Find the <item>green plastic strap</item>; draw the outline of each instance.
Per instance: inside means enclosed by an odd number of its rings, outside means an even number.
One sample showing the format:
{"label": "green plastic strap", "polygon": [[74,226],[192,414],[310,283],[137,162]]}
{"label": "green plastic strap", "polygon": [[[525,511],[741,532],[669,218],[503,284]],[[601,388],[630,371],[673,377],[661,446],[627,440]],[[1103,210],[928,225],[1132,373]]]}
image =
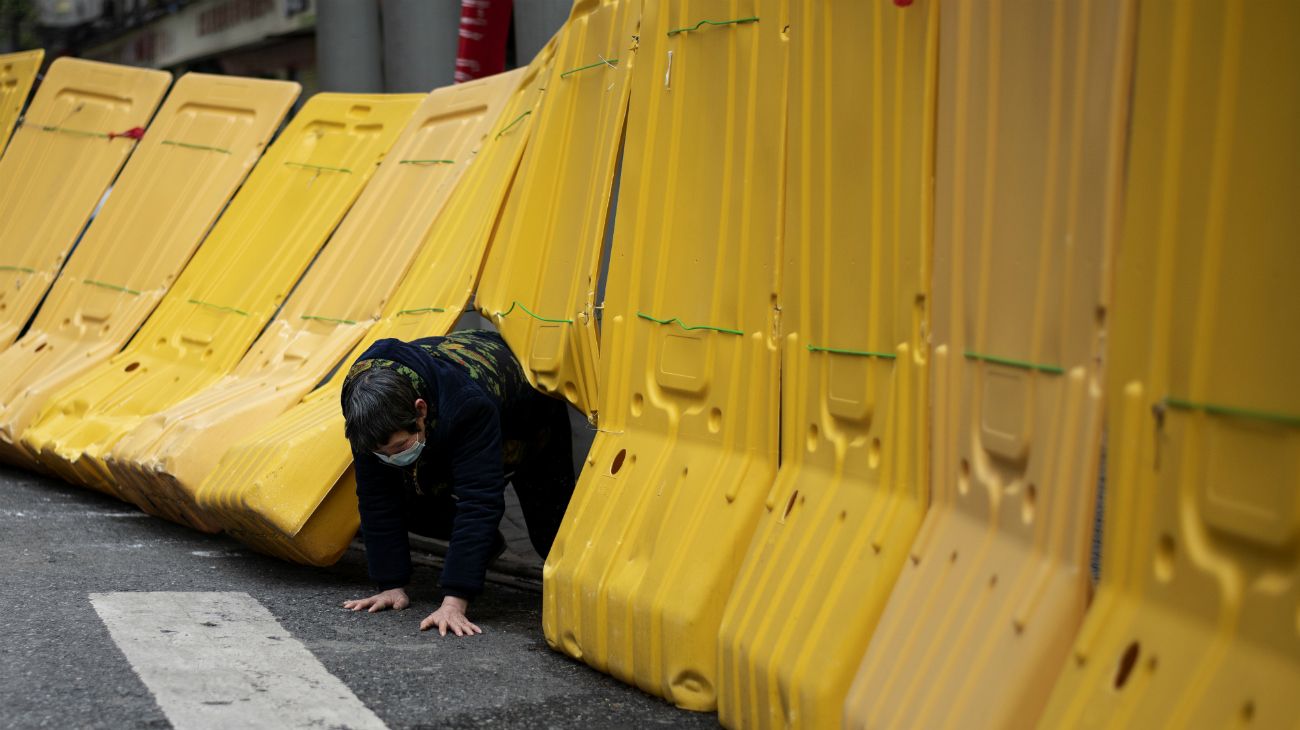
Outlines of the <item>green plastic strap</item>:
{"label": "green plastic strap", "polygon": [[443,313],[447,311],[443,308],[433,307],[425,307],[419,308],[406,309],[398,311],[395,316],[409,315],[434,312],[432,313]]}
{"label": "green plastic strap", "polygon": [[133,289],[123,286],[95,280],[83,280],[83,283],[107,289],[139,296],[141,291]]}
{"label": "green plastic strap", "polygon": [[531,110],[522,113],[503,128],[497,133],[494,139],[498,139],[507,132],[532,113]]}
{"label": "green plastic strap", "polygon": [[816,346],[811,344],[806,347],[811,352],[823,352],[844,355],[879,358],[892,360],[896,359],[897,355],[890,353],[852,350],[846,349]]}
{"label": "green plastic strap", "polygon": [[723,26],[735,24],[742,24],[760,21],[758,17],[748,17],[722,21],[702,20],[693,26],[674,29],[667,32],[667,36],[671,37],[677,34],[695,31],[705,25],[718,26]]}
{"label": "green plastic strap", "polygon": [[301,319],[308,320],[324,321],[341,324],[354,325],[358,323],[353,320],[313,315],[301,315]]}
{"label": "green plastic strap", "polygon": [[339,172],[351,174],[352,170],[345,168],[322,166],[305,163],[291,162],[286,162],[283,164],[290,166],[294,166],[321,171],[326,171]]}
{"label": "green plastic strap", "polygon": [[497,312],[495,316],[503,318],[509,315],[516,307],[522,310],[527,314],[536,319],[544,322],[555,323],[562,323],[573,324],[573,319],[556,319],[544,317],[533,313],[518,301],[514,301],[509,309],[504,312]]}
{"label": "green plastic strap", "polygon": [[230,150],[212,146],[169,140],[165,140],[160,144],[175,146],[190,149],[205,151],[212,151],[228,155],[232,154]]}
{"label": "green plastic strap", "polygon": [[1300,427],[1300,416],[1204,403],[1199,403],[1173,397],[1166,397],[1161,402],[1169,407],[1181,410],[1192,410],[1201,411],[1211,415],[1232,417],[1263,421],[1294,427]]}
{"label": "green plastic strap", "polygon": [[441,159],[408,159],[404,160],[400,160],[398,164],[407,165],[418,165],[425,166],[441,164],[455,164],[455,160]]}
{"label": "green plastic strap", "polygon": [[967,359],[977,360],[992,363],[1052,374],[1064,374],[1065,370],[1061,366],[1041,364],[966,351],[964,354]]}
{"label": "green plastic strap", "polygon": [[565,71],[560,74],[560,78],[565,78],[571,75],[587,70],[603,66],[607,66],[612,68],[616,68],[619,61],[616,57],[615,59],[609,59]]}
{"label": "green plastic strap", "polygon": [[688,331],[699,330],[706,330],[735,335],[743,336],[744,332],[740,330],[730,329],[706,325],[687,325],[678,318],[664,319],[659,319],[642,312],[637,312],[638,317],[660,324],[676,324],[684,330]]}
{"label": "green plastic strap", "polygon": [[6,265],[0,265],[0,271],[11,271],[35,274],[36,270],[32,268],[20,266]]}
{"label": "green plastic strap", "polygon": [[189,298],[188,303],[200,306],[208,307],[217,310],[230,312],[238,314],[242,316],[249,316],[249,312],[233,307],[215,304],[208,302]]}

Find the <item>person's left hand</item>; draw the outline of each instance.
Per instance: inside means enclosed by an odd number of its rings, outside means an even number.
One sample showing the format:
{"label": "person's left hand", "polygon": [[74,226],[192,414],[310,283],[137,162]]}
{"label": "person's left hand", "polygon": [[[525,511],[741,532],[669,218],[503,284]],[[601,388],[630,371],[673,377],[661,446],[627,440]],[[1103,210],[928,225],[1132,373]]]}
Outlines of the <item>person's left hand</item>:
{"label": "person's left hand", "polygon": [[446,636],[449,629],[457,636],[470,636],[482,633],[482,629],[468,620],[465,611],[469,603],[464,599],[452,596],[446,596],[438,610],[432,613],[421,622],[420,630],[425,631],[436,626],[439,630],[441,636]]}

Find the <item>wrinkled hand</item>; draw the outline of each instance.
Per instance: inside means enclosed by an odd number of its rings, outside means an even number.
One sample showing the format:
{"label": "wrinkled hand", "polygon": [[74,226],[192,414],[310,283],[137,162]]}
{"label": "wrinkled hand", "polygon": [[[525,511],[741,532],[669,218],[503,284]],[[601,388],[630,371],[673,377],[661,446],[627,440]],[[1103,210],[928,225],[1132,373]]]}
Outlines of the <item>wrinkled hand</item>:
{"label": "wrinkled hand", "polygon": [[342,605],[345,609],[356,611],[367,610],[371,613],[379,612],[387,609],[400,610],[407,608],[411,603],[403,588],[393,588],[367,598],[344,601]]}
{"label": "wrinkled hand", "polygon": [[446,596],[440,608],[421,621],[420,630],[422,631],[437,627],[441,636],[446,636],[449,629],[457,636],[470,636],[482,633],[482,629],[468,620],[465,611],[469,603],[464,599],[452,596]]}

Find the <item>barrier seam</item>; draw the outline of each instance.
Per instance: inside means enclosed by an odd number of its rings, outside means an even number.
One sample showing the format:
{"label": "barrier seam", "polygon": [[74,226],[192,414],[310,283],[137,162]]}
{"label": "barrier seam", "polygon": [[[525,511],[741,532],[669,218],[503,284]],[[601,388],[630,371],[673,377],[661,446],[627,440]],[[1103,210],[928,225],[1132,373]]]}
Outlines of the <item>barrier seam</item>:
{"label": "barrier seam", "polygon": [[1159,404],[1180,410],[1200,411],[1209,415],[1235,417],[1277,423],[1293,427],[1300,427],[1300,416],[1294,415],[1206,403],[1199,403],[1167,395]]}
{"label": "barrier seam", "polygon": [[864,351],[836,348],[817,346],[809,344],[806,349],[811,352],[821,352],[853,356],[870,357],[893,360],[897,358],[896,354],[870,351]]}
{"label": "barrier seam", "polygon": [[97,280],[83,279],[82,282],[86,284],[139,296],[143,292],[124,286],[110,283]]}
{"label": "barrier seam", "polygon": [[425,307],[421,308],[404,309],[397,312],[394,316],[400,316],[408,314],[416,314],[429,312],[442,313],[446,312],[445,309],[437,307]]}
{"label": "barrier seam", "polygon": [[354,320],[314,315],[301,315],[301,319],[308,320],[324,321],[341,324],[354,325],[358,323]]}
{"label": "barrier seam", "polygon": [[230,150],[213,146],[190,143],[171,140],[165,140],[160,143],[166,145],[176,146],[184,148],[206,151],[213,151],[228,155],[232,154]]}
{"label": "barrier seam", "polygon": [[503,128],[497,133],[494,139],[498,139],[521,121],[533,112],[529,110],[522,113]]}
{"label": "barrier seam", "polygon": [[249,316],[249,312],[233,307],[217,304],[195,299],[189,299],[187,303],[207,307],[221,311],[226,311],[238,314],[242,316]]}
{"label": "barrier seam", "polygon": [[0,265],[0,271],[12,271],[28,273],[32,274],[36,273],[36,270],[32,268],[20,266],[6,265]]}
{"label": "barrier seam", "polygon": [[723,26],[735,24],[742,24],[760,21],[757,16],[722,21],[704,20],[699,21],[693,26],[674,29],[667,32],[667,36],[671,37],[677,34],[695,31],[699,29],[706,24],[714,26]]}
{"label": "barrier seam", "polygon": [[602,66],[607,66],[611,68],[617,68],[619,59],[616,58],[612,59],[602,59],[601,61],[584,66],[579,67],[562,72],[559,76],[562,79],[579,72]]}
{"label": "barrier seam", "polygon": [[963,355],[968,359],[977,360],[986,362],[1057,375],[1064,374],[1065,370],[1061,366],[1042,364],[967,351]]}
{"label": "barrier seam", "polygon": [[351,174],[352,170],[345,168],[316,165],[307,163],[291,162],[285,162],[282,164],[289,166],[294,166],[323,171],[341,172]]}
{"label": "barrier seam", "polygon": [[664,319],[659,319],[645,313],[638,311],[636,316],[662,325],[671,324],[676,324],[684,330],[688,331],[699,330],[706,330],[735,335],[740,336],[744,335],[744,331],[707,325],[688,325],[678,318]]}
{"label": "barrier seam", "polygon": [[417,165],[424,166],[440,164],[455,164],[455,160],[441,159],[407,159],[403,160],[400,160],[398,164],[405,165]]}
{"label": "barrier seam", "polygon": [[504,312],[497,312],[495,316],[502,318],[509,315],[517,307],[532,317],[543,322],[556,323],[562,323],[573,324],[573,319],[557,319],[544,317],[536,314],[527,309],[524,305],[516,300],[512,304],[510,308]]}

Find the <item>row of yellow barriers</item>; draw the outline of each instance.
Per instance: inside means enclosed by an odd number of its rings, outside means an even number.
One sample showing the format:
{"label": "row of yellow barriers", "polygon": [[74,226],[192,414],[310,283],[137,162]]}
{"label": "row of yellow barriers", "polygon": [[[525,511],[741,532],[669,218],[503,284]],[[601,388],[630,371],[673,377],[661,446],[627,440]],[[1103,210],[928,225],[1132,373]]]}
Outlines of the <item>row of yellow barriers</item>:
{"label": "row of yellow barriers", "polygon": [[[501,330],[536,386],[585,412],[598,432],[544,573],[544,631],[551,646],[690,710],[716,710],[727,727],[1298,726],[1300,673],[1300,389],[1288,384],[1300,359],[1300,255],[1290,238],[1300,223],[1300,11],[1289,3],[1195,0],[816,2],[810,0],[578,0],[565,27],[526,69],[421,96],[318,94],[275,136],[299,89],[291,83],[186,74],[167,94],[168,74],[68,59],[53,63],[0,161],[0,455],[113,494],[151,513],[207,531],[224,530],[264,552],[311,565],[337,561],[357,529],[355,495],[334,370],[377,339],[446,333],[470,303]],[[0,133],[7,137],[42,59],[39,53],[0,57]],[[1101,579],[1094,587],[1088,566],[1103,442],[1107,443]]]}

